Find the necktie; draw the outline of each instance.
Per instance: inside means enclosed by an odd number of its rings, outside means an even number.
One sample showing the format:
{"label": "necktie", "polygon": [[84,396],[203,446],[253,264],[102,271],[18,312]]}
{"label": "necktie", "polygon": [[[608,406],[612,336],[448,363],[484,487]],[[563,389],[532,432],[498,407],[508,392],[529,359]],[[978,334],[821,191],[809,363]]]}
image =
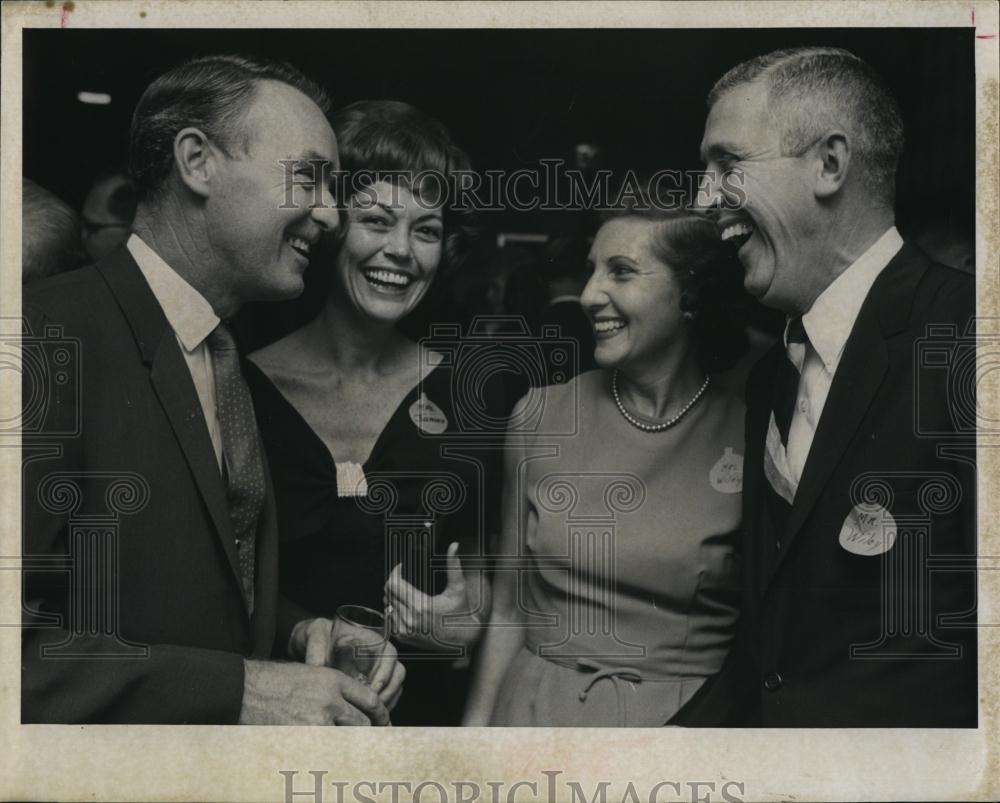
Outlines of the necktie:
{"label": "necktie", "polygon": [[[779,369],[775,382],[773,403],[772,407],[776,424],[781,436],[782,444],[787,447],[789,431],[797,397],[800,377],[799,371],[786,351],[786,358]],[[801,316],[790,320],[787,331],[787,342],[790,347],[793,343],[802,344],[808,344],[808,338],[802,323]]]}
{"label": "necktie", "polygon": [[223,322],[206,338],[211,351],[216,388],[216,407],[222,442],[228,505],[235,535],[241,581],[247,598],[249,611],[253,613],[256,526],[263,506],[265,494],[265,483],[261,448],[250,393],[241,372],[239,356],[233,336]]}

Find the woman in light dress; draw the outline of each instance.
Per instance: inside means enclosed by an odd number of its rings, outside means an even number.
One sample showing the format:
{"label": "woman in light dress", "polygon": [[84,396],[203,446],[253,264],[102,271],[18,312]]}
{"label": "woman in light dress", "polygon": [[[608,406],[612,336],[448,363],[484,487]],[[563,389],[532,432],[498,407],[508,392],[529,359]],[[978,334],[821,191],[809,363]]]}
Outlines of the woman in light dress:
{"label": "woman in light dress", "polygon": [[588,258],[592,274],[580,300],[595,327],[597,368],[563,385],[526,395],[515,407],[506,452],[501,558],[495,572],[493,609],[480,654],[464,722],[469,725],[556,726],[658,726],[666,724],[722,666],[735,632],[740,571],[736,534],[740,524],[744,404],[712,381],[712,373],[731,365],[746,347],[738,310],[743,298],[741,271],[710,221],[693,213],[633,209],[607,219],[597,234]]}

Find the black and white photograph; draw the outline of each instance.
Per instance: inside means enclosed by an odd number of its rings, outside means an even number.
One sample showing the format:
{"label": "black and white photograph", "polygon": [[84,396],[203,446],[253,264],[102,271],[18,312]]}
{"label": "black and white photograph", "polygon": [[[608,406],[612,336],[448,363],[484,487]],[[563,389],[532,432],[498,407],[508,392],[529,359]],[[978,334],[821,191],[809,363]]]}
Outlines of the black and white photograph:
{"label": "black and white photograph", "polygon": [[12,748],[1,762],[0,796],[10,800],[527,801],[974,800],[998,795],[996,628],[998,390],[998,6],[984,3],[115,3],[11,3],[3,9],[3,234],[0,451],[4,471],[2,709]]}

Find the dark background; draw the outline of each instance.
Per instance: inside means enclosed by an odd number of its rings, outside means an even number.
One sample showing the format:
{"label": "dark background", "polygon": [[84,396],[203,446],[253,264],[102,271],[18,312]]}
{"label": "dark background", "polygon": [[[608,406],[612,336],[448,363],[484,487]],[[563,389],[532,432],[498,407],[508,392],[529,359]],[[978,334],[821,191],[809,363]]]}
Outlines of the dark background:
{"label": "dark background", "polygon": [[[973,232],[975,151],[974,72],[974,28],[937,29],[629,30],[25,30],[24,35],[24,173],[78,208],[96,172],[125,159],[130,112],[145,86],[161,72],[185,58],[206,53],[237,52],[288,59],[324,84],[337,106],[368,97],[406,100],[442,119],[481,170],[532,167],[543,157],[570,157],[574,143],[595,140],[604,146],[609,167],[646,169],[697,167],[707,91],[721,74],[741,60],[781,47],[818,43],[846,47],[868,61],[884,77],[901,104],[907,128],[907,145],[898,183],[898,218],[903,235],[928,226],[942,227],[965,239]],[[546,231],[545,212],[490,212],[482,222],[487,230]],[[82,105],[76,98],[80,90],[110,93],[113,102],[107,106]]]}

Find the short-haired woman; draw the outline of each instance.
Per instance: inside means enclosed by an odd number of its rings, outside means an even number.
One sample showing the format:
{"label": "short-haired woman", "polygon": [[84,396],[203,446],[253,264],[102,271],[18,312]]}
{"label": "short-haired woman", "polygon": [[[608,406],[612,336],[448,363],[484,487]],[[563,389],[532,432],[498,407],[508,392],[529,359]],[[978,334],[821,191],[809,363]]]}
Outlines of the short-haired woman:
{"label": "short-haired woman", "polygon": [[736,310],[742,297],[741,274],[710,221],[692,213],[658,211],[653,208],[627,210],[603,223],[587,258],[592,274],[580,299],[595,328],[597,369],[582,374],[568,384],[528,394],[516,405],[508,440],[501,554],[515,560],[508,572],[497,566],[491,621],[482,648],[464,723],[471,725],[562,726],[659,726],[667,723],[723,663],[735,631],[740,571],[735,542],[741,516],[743,404],[710,381],[711,373],[732,364],[746,344]]}
{"label": "short-haired woman", "polygon": [[[469,161],[439,122],[403,102],[367,101],[353,104],[332,115],[346,185],[346,221],[328,268],[329,288],[319,315],[296,331],[250,356],[261,370],[248,376],[274,480],[284,543],[281,552],[281,588],[286,597],[311,613],[330,616],[344,603],[384,609],[408,671],[404,694],[393,712],[393,724],[448,725],[460,721],[468,651],[479,636],[478,609],[488,603],[488,585],[478,572],[464,573],[458,555],[480,552],[479,537],[484,533],[491,462],[487,452],[463,449],[462,404],[469,402],[455,385],[455,365],[433,349],[422,349],[400,330],[444,271],[454,268],[467,251],[470,229],[464,212],[452,207],[444,192],[458,171],[469,170]],[[502,417],[503,399],[477,399],[486,414]]]}

